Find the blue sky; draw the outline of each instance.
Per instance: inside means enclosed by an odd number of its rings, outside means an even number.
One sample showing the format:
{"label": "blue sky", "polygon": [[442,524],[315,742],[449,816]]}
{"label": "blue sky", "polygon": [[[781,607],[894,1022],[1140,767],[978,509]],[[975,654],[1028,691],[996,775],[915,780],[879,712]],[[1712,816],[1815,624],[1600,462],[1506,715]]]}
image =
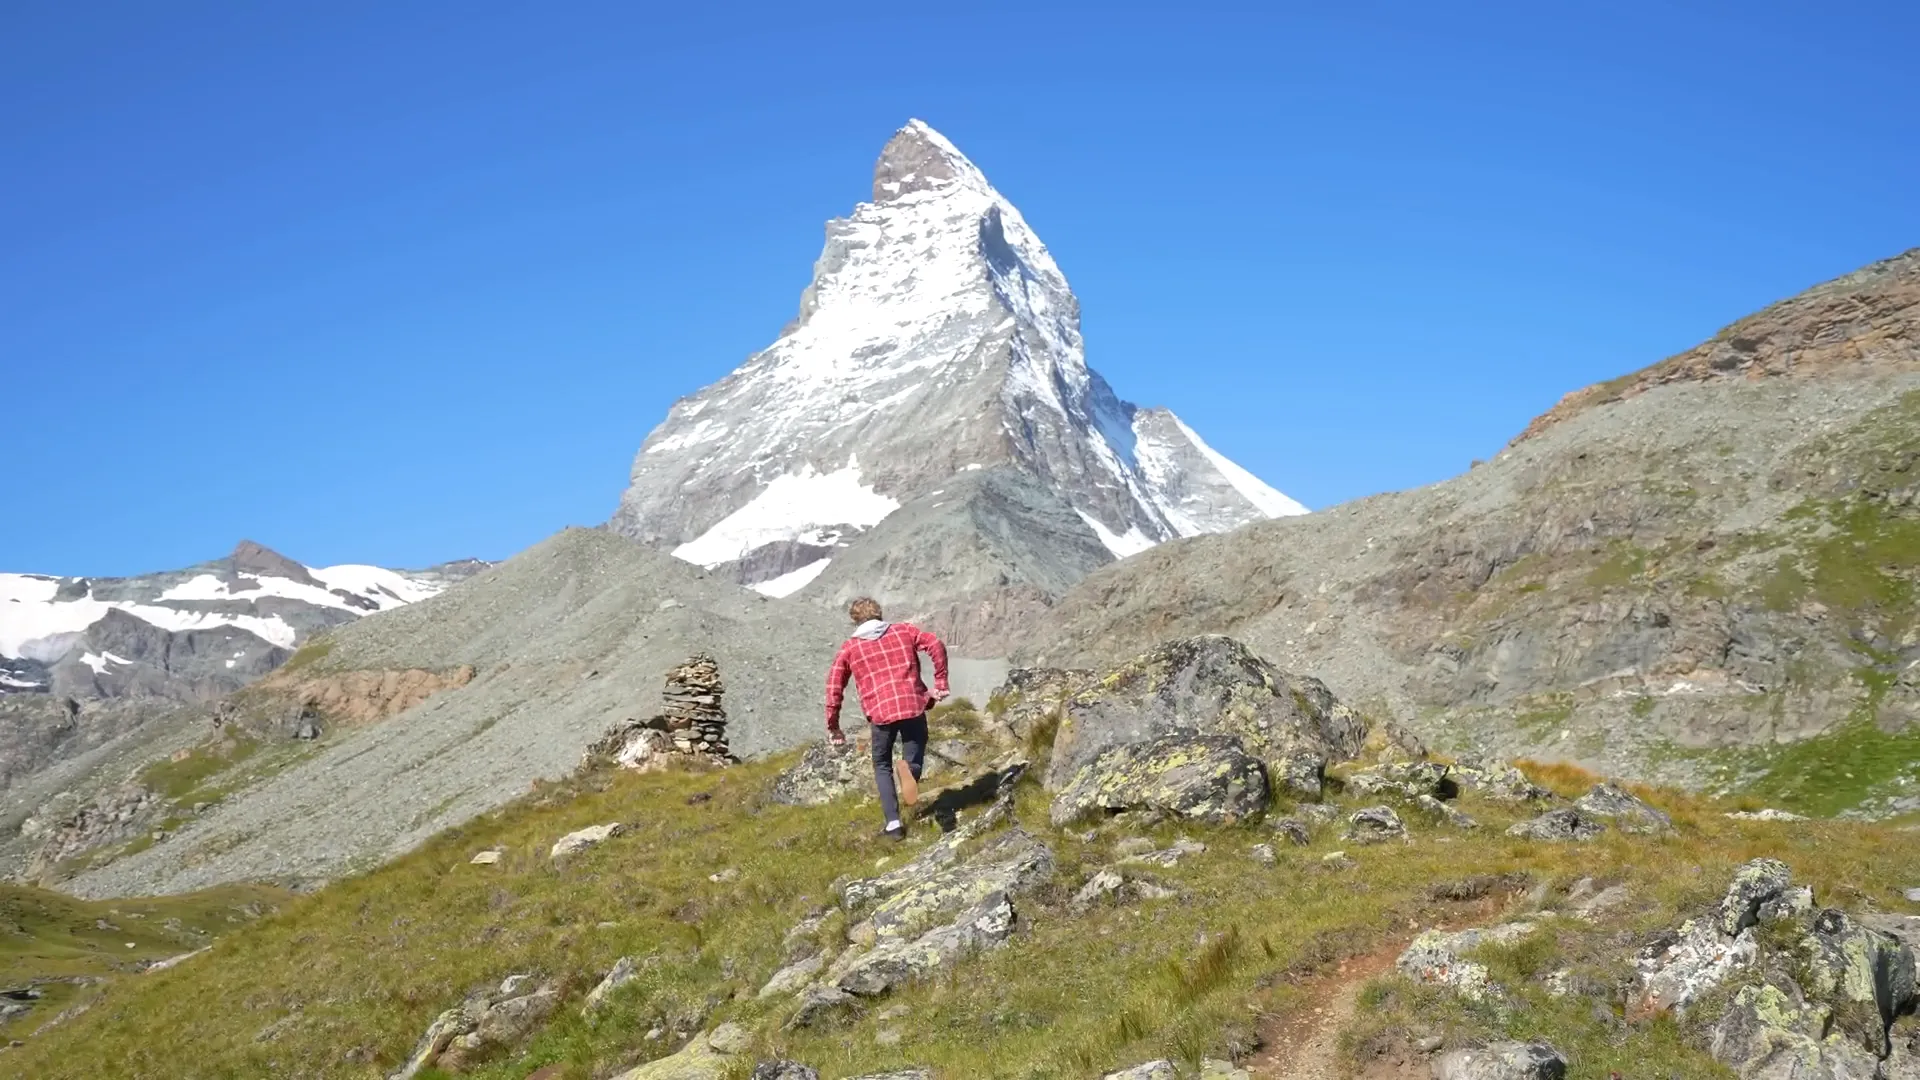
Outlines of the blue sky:
{"label": "blue sky", "polygon": [[0,387],[0,453],[9,477],[0,569],[102,575],[172,567],[219,555],[245,535],[314,565],[355,560],[410,567],[468,555],[501,559],[567,524],[597,524],[613,511],[633,453],[670,402],[731,370],[792,317],[829,219],[866,196],[879,146],[909,116],[926,118],[974,158],[1048,243],[1081,297],[1090,360],[1130,401],[1171,406],[1220,449],[1312,507],[1442,479],[1489,455],[1565,391],[1657,361],[1770,301],[1920,242],[1920,124],[1910,72],[1920,21],[1912,5],[1616,4],[1597,14],[1537,3],[1293,5],[862,5],[196,4],[10,4],[0,11]]}

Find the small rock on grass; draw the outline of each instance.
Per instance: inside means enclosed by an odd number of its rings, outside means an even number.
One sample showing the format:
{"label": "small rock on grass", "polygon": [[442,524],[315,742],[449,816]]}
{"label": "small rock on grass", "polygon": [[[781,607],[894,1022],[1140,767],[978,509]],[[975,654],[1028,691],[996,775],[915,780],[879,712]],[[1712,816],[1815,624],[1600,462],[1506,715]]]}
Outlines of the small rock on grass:
{"label": "small rock on grass", "polygon": [[1437,1058],[1432,1065],[1433,1080],[1563,1080],[1567,1067],[1566,1059],[1548,1043],[1496,1042],[1483,1049],[1452,1051]]}
{"label": "small rock on grass", "polygon": [[1250,847],[1249,852],[1250,856],[1255,862],[1268,866],[1276,865],[1277,859],[1276,853],[1270,844],[1255,844]]}
{"label": "small rock on grass", "polygon": [[820,1080],[819,1072],[811,1067],[797,1062],[782,1060],[758,1062],[749,1080]]}
{"label": "small rock on grass", "polygon": [[1277,819],[1272,822],[1272,827],[1276,834],[1296,846],[1307,846],[1310,842],[1309,828],[1303,821],[1290,817]]}
{"label": "small rock on grass", "polygon": [[1104,1075],[1103,1080],[1176,1080],[1177,1075],[1170,1060],[1160,1059]]}
{"label": "small rock on grass", "polygon": [[499,849],[481,851],[475,854],[470,860],[470,865],[492,865],[498,863],[503,853]]}
{"label": "small rock on grass", "polygon": [[1532,819],[1515,824],[1507,830],[1507,835],[1519,838],[1546,841],[1585,841],[1593,839],[1606,829],[1605,823],[1576,809],[1558,808],[1544,813]]}
{"label": "small rock on grass", "polygon": [[624,832],[624,824],[616,822],[586,828],[567,834],[555,843],[550,852],[550,857],[557,860],[586,849]]}
{"label": "small rock on grass", "polygon": [[1351,858],[1343,851],[1332,851],[1323,856],[1321,861],[1323,866],[1329,869],[1345,869],[1358,865],[1356,861]]}
{"label": "small rock on grass", "polygon": [[1920,903],[1920,887],[1906,889],[1903,894],[1905,899],[1910,902],[1916,903]]}
{"label": "small rock on grass", "polygon": [[1360,843],[1377,843],[1408,838],[1403,820],[1389,807],[1382,805],[1360,810],[1350,816],[1346,839]]}
{"label": "small rock on grass", "polygon": [[1602,783],[1594,787],[1573,803],[1575,809],[1592,817],[1611,820],[1622,832],[1640,834],[1655,834],[1673,831],[1673,824],[1670,816],[1621,788],[1609,783]]}

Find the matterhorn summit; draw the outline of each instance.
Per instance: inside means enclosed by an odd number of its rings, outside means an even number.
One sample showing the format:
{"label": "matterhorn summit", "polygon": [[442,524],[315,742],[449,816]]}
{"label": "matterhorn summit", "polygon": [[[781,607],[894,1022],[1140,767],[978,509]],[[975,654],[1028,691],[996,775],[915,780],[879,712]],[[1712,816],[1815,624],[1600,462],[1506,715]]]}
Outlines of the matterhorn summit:
{"label": "matterhorn summit", "polygon": [[[892,135],[875,166],[872,200],[832,223],[797,317],[774,343],[720,381],[676,403],[643,444],[611,528],[777,596],[813,588],[872,531],[908,507],[927,532],[980,531],[994,571],[956,575],[951,534],[927,552],[948,565],[912,569],[894,558],[886,572],[905,596],[960,588],[1029,586],[1051,596],[1098,564],[1171,539],[1306,510],[1213,450],[1171,413],[1124,403],[1086,362],[1076,297],[1049,252],[1018,211],[950,141],[917,119]],[[1032,544],[1036,522],[1051,549],[1011,555],[1007,542]]]}

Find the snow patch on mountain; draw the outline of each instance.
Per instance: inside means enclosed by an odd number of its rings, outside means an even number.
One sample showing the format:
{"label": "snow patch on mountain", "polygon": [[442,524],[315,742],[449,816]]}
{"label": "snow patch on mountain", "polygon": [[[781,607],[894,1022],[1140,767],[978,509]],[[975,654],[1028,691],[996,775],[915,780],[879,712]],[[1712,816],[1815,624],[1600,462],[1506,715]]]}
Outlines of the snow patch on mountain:
{"label": "snow patch on mountain", "polygon": [[755,584],[750,587],[766,596],[778,598],[790,595],[800,590],[820,576],[832,561],[830,557],[820,559],[792,571]]}
{"label": "snow patch on mountain", "polygon": [[124,666],[132,665],[133,661],[122,658],[109,651],[102,654],[97,654],[90,652],[84,653],[80,659],[81,663],[91,669],[97,675],[106,675],[109,664],[116,664]]}
{"label": "snow patch on mountain", "polygon": [[899,507],[899,501],[876,492],[872,486],[862,482],[857,457],[850,457],[847,466],[829,473],[819,473],[809,462],[796,472],[783,474],[768,482],[752,500],[725,517],[695,539],[673,549],[673,556],[708,568],[738,559],[770,543],[793,542],[832,547],[842,528],[869,529]]}
{"label": "snow patch on mountain", "polygon": [[1132,526],[1125,534],[1117,533],[1085,511],[1076,510],[1077,515],[1090,526],[1103,545],[1118,558],[1124,558],[1157,545],[1158,541],[1144,534],[1137,526]]}
{"label": "snow patch on mountain", "polygon": [[1220,473],[1230,485],[1269,518],[1307,514],[1311,511],[1304,505],[1268,485],[1241,466],[1217,452],[1194,431],[1175,416],[1172,421],[1194,446]]}

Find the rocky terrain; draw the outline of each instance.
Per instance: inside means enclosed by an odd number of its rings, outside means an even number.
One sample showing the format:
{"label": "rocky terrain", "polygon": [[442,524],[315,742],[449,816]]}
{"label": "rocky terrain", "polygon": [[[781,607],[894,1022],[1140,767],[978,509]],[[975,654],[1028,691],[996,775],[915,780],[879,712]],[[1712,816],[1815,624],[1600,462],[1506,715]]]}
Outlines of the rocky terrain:
{"label": "rocky terrain", "polygon": [[1491,461],[1433,487],[1372,497],[1313,514],[1165,544],[1093,573],[1021,630],[1025,660],[1074,666],[1110,662],[1172,634],[1230,632],[1286,669],[1313,673],[1361,710],[1394,718],[1440,748],[1578,762],[1600,770],[1681,783],[1758,791],[1808,812],[1884,815],[1920,808],[1920,705],[1912,681],[1920,644],[1915,604],[1920,548],[1913,467],[1920,437],[1920,253],[1908,253],[1808,291],[1728,327],[1707,344],[1636,374],[1572,395]]}
{"label": "rocky terrain", "polygon": [[823,746],[748,765],[694,752],[662,765],[602,758],[371,873],[336,882],[167,966],[103,979],[53,1021],[17,1015],[0,1067],[35,1076],[229,1076],[675,1080],[1103,1077],[1107,1080],[1359,1076],[1553,1080],[1612,1076],[1911,1079],[1920,1060],[1920,847],[1889,825],[1809,821],[1602,781],[1578,771],[1429,757],[1405,732],[1363,718],[1310,679],[1275,667],[1230,637],[1170,639],[1110,670],[1019,673],[983,712],[948,706],[935,717],[927,785],[907,844],[881,843],[859,752]]}
{"label": "rocky terrain", "polygon": [[[1168,411],[1126,404],[1086,362],[1076,299],[1050,254],[1016,209],[957,148],[916,120],[891,137],[874,168],[873,199],[827,225],[827,241],[795,319],[773,344],[719,382],[678,402],[642,446],[611,528],[773,595],[873,592],[975,653],[1092,567],[1174,537],[1216,531],[1305,509],[1218,454]],[[999,473],[983,484],[970,474]]]}

